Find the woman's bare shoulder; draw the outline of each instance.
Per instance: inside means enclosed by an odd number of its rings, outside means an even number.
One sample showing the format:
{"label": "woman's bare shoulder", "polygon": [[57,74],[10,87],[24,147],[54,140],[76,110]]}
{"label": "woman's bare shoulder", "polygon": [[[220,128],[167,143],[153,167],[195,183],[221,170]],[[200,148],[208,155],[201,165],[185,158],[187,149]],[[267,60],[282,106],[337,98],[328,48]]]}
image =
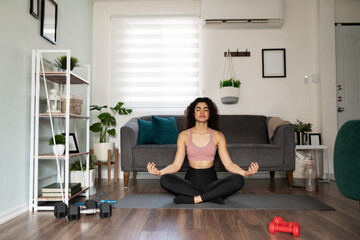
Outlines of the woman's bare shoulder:
{"label": "woman's bare shoulder", "polygon": [[222,132],[215,130],[213,130],[213,133],[215,137],[221,138],[225,138],[225,137]]}

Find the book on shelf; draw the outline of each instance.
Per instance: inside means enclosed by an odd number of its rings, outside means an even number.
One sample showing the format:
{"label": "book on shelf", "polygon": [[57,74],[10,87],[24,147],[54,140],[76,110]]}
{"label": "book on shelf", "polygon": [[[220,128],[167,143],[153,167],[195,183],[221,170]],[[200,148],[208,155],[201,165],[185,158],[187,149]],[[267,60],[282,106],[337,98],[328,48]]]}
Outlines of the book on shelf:
{"label": "book on shelf", "polygon": [[[51,184],[46,186],[42,188],[42,193],[56,192],[60,193],[61,191],[60,184],[58,183],[53,183]],[[68,193],[69,191],[69,193],[76,189],[80,187],[81,189],[81,183],[69,183]],[[65,185],[66,184],[62,183],[62,189],[64,193],[65,191]]]}
{"label": "book on shelf", "polygon": [[[62,195],[63,194],[59,191],[60,192],[43,192],[42,195],[44,197],[61,197]],[[73,191],[69,192],[69,197],[70,197],[76,194],[82,190],[82,187],[81,186],[77,188],[72,190]]]}

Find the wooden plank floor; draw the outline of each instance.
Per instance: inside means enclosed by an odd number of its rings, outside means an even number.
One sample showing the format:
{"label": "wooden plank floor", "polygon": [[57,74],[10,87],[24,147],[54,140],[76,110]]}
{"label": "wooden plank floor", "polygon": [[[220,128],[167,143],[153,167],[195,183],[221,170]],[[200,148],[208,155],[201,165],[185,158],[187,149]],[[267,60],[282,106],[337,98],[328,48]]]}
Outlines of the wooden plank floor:
{"label": "wooden plank floor", "polygon": [[[334,239],[360,239],[360,210],[358,201],[348,199],[342,196],[338,190],[335,182],[321,183],[317,192],[313,193],[306,193],[304,188],[297,188],[289,189],[284,179],[276,179],[271,183],[269,179],[248,179],[239,194],[308,194],[335,208],[336,211],[290,210],[191,210],[181,209],[177,210],[171,209],[114,209],[112,219],[102,219],[97,215],[82,215],[80,220],[70,222],[65,219],[56,219],[51,212],[42,211],[24,214],[0,226],[0,239],[124,239],[128,240],[137,239],[154,239],[158,240],[167,239],[225,240],[234,239],[268,239],[272,240],[281,239],[324,239],[329,240]],[[98,192],[102,190],[106,192],[111,199],[118,200],[128,193],[166,193],[160,188],[158,180],[137,180],[137,182],[130,181],[128,189],[124,189],[121,181],[108,187],[104,179],[97,187]],[[274,216],[281,216],[287,221],[297,221],[301,228],[301,234],[299,238],[293,238],[291,234],[285,233],[268,234],[268,225]],[[74,201],[85,201],[84,197],[79,197]],[[91,197],[96,198],[97,194]]]}

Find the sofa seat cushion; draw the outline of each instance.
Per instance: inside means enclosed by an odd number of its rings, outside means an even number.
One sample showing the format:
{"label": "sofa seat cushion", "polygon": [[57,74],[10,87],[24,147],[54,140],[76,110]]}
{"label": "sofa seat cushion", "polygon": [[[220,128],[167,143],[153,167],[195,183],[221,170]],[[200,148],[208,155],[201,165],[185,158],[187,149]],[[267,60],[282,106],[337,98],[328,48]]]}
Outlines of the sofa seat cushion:
{"label": "sofa seat cushion", "polygon": [[235,143],[231,144],[227,144],[228,150],[229,153],[233,162],[237,164],[241,167],[247,169],[251,162],[259,162],[259,170],[267,170],[267,168],[272,168],[283,167],[284,163],[283,162],[283,151],[282,147],[278,145],[268,144],[244,144]]}

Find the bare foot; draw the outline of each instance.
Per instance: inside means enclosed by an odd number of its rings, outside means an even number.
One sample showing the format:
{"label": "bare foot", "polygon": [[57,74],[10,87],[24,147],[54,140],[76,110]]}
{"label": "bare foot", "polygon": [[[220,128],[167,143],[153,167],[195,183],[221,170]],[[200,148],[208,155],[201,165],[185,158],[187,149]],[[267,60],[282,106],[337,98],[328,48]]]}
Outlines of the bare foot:
{"label": "bare foot", "polygon": [[196,196],[194,196],[194,203],[196,204],[197,203],[201,203],[203,201],[200,195]]}

